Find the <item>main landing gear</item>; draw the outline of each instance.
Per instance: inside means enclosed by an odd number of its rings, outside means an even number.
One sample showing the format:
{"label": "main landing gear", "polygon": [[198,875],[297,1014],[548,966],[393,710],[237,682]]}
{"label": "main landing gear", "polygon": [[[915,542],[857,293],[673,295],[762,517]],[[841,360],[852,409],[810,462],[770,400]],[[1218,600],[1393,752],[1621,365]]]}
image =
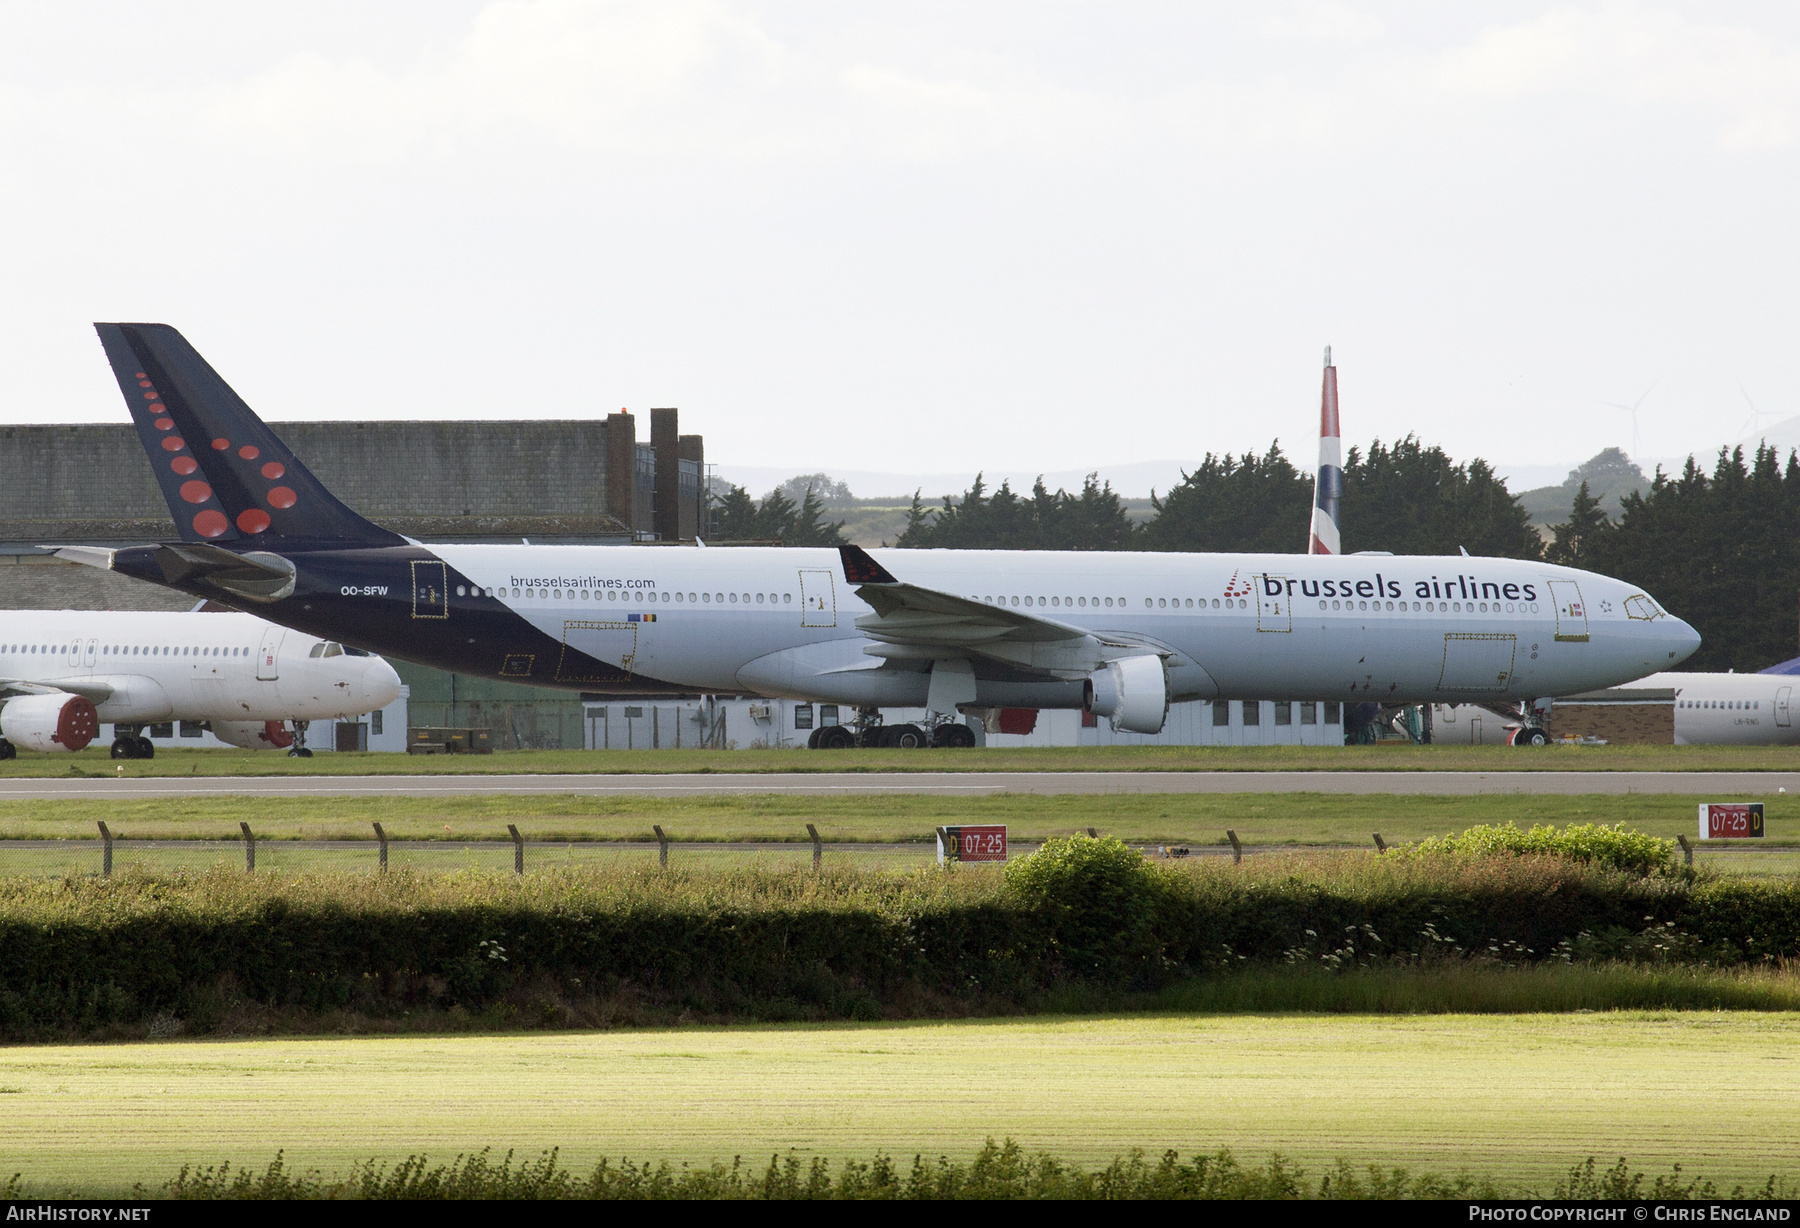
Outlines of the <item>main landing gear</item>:
{"label": "main landing gear", "polygon": [[0,760],[11,760],[16,758],[17,754],[17,747],[4,738],[0,738]]}
{"label": "main landing gear", "polygon": [[870,748],[911,749],[927,747],[964,749],[975,747],[974,731],[959,722],[950,719],[930,726],[911,723],[888,726],[882,723],[879,711],[859,710],[856,726],[838,725],[817,728],[808,736],[808,749],[839,750],[855,747]]}
{"label": "main landing gear", "polygon": [[124,759],[153,759],[155,752],[155,746],[148,738],[140,735],[137,730],[115,725],[115,737],[110,748],[110,757],[115,760]]}
{"label": "main landing gear", "polygon": [[309,722],[302,720],[294,720],[292,724],[294,736],[294,741],[288,752],[288,757],[305,758],[313,758],[313,753],[305,744]]}

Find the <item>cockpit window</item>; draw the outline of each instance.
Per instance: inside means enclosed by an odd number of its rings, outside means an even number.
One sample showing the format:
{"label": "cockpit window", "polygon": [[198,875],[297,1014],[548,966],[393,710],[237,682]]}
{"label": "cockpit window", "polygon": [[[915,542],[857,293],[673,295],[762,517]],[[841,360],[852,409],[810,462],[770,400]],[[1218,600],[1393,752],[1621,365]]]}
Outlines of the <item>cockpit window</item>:
{"label": "cockpit window", "polygon": [[369,651],[349,646],[343,646],[343,651],[344,655],[356,657],[367,657],[371,655]]}
{"label": "cockpit window", "polygon": [[314,645],[308,655],[313,658],[341,656],[346,652],[342,645],[336,642],[324,641]]}
{"label": "cockpit window", "polygon": [[1635,594],[1624,601],[1624,610],[1629,618],[1645,620],[1652,620],[1665,614],[1657,605],[1651,598],[1643,594]]}

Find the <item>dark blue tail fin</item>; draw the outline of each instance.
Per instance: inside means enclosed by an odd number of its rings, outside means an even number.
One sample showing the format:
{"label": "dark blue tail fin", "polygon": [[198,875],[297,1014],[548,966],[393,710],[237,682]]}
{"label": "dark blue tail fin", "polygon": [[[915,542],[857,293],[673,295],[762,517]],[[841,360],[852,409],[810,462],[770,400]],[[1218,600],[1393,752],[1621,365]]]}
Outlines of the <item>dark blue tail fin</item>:
{"label": "dark blue tail fin", "polygon": [[405,539],[366,520],[333,497],[175,328],[160,324],[99,323],[96,328],[183,541],[267,544],[280,537],[339,541],[361,545],[401,545]]}

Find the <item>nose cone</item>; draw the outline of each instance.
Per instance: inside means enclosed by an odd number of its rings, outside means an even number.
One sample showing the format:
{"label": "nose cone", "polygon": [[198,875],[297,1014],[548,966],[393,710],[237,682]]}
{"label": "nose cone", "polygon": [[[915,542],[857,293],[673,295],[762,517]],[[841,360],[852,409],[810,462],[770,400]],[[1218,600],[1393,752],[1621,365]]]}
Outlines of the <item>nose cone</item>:
{"label": "nose cone", "polygon": [[385,707],[399,697],[402,684],[399,675],[383,658],[372,656],[367,660],[363,680],[363,693],[368,710]]}
{"label": "nose cone", "polygon": [[1679,618],[1670,616],[1665,619],[1657,619],[1665,659],[1656,665],[1659,670],[1672,669],[1693,654],[1701,644],[1701,636],[1692,626]]}

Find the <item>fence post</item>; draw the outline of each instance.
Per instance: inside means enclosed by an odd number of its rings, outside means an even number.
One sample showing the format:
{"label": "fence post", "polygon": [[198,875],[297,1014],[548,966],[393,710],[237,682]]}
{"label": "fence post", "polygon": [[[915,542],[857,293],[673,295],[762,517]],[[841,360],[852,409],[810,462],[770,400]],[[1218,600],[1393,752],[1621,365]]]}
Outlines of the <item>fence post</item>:
{"label": "fence post", "polygon": [[524,875],[524,841],[515,824],[507,824],[507,830],[513,842],[515,851],[514,864],[515,874]]}
{"label": "fence post", "polygon": [[247,821],[241,821],[240,826],[245,843],[246,867],[248,872],[255,872],[255,839]]}
{"label": "fence post", "polygon": [[1233,851],[1234,864],[1240,864],[1242,859],[1242,849],[1240,841],[1235,831],[1228,829],[1226,833]]}
{"label": "fence post", "polygon": [[821,870],[822,862],[822,842],[814,824],[810,822],[806,824],[806,829],[813,843],[813,867],[815,874]]}
{"label": "fence post", "polygon": [[1684,834],[1678,834],[1677,839],[1683,851],[1685,864],[1690,868],[1693,864],[1693,848],[1688,839]]}
{"label": "fence post", "polygon": [[1386,846],[1379,832],[1372,833],[1374,843],[1376,847],[1378,855],[1385,854]]}
{"label": "fence post", "polygon": [[378,822],[372,823],[379,845],[379,871],[385,873],[388,868],[388,843],[382,825]]}
{"label": "fence post", "polygon": [[659,825],[653,825],[653,830],[659,845],[659,866],[667,869],[668,861],[669,840]]}
{"label": "fence post", "polygon": [[105,821],[98,821],[98,826],[103,842],[103,876],[110,877],[113,867],[113,837]]}

